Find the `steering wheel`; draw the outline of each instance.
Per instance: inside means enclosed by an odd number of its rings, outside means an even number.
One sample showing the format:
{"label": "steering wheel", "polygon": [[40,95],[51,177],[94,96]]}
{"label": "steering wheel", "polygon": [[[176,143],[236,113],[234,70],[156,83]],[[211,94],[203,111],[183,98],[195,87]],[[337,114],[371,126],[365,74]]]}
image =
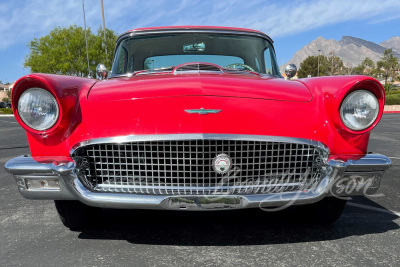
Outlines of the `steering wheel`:
{"label": "steering wheel", "polygon": [[241,67],[242,69],[254,72],[256,71],[251,67],[245,64],[239,63],[232,63],[234,64],[230,64],[224,67],[226,68],[237,69],[241,69],[239,68],[236,67]]}

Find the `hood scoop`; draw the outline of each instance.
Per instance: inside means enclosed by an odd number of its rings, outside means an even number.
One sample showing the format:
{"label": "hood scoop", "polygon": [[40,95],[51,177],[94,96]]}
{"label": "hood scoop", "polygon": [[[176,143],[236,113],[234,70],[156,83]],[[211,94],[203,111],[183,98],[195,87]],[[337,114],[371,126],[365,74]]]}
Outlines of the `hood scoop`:
{"label": "hood scoop", "polygon": [[198,73],[202,72],[211,73],[218,73],[223,74],[224,72],[222,68],[217,65],[208,63],[197,62],[194,62],[190,63],[185,63],[177,66],[173,71],[174,74],[181,74]]}

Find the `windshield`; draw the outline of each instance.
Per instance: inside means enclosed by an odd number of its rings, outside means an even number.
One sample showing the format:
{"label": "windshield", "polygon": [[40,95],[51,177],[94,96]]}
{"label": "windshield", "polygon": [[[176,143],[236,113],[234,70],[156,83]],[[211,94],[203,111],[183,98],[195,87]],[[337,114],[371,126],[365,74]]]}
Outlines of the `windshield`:
{"label": "windshield", "polygon": [[127,38],[121,41],[117,49],[111,73],[111,76],[117,76],[132,73],[143,70],[150,70],[154,71],[171,70],[180,64],[192,62],[203,62],[215,64],[223,68],[250,71],[260,73],[280,76],[279,70],[277,65],[274,51],[272,45],[266,40],[262,38],[236,34],[210,33],[170,33],[166,34],[140,35]]}

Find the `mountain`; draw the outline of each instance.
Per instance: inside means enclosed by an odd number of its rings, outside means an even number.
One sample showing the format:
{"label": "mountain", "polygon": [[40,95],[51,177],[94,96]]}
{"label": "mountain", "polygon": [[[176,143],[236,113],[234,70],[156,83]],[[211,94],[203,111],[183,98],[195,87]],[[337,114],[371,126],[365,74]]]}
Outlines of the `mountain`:
{"label": "mountain", "polygon": [[341,41],[339,42],[344,46],[354,44],[360,48],[365,47],[370,50],[374,52],[383,54],[386,48],[379,45],[375,43],[358,38],[349,36],[343,36]]}
{"label": "mountain", "polygon": [[390,39],[379,44],[381,46],[387,48],[392,48],[394,52],[400,53],[400,37],[394,37]]}
{"label": "mountain", "polygon": [[333,54],[342,59],[345,66],[352,66],[354,67],[359,65],[367,56],[375,62],[381,59],[386,48],[392,48],[395,53],[395,56],[400,59],[400,37],[394,37],[380,44],[375,43],[358,38],[344,35],[340,41],[332,40],[334,39],[328,40],[322,37],[319,37],[296,52],[290,61],[286,64],[280,67],[281,71],[284,71],[285,66],[290,63],[294,63],[299,68],[302,61],[310,56],[314,56],[319,54],[329,56]]}

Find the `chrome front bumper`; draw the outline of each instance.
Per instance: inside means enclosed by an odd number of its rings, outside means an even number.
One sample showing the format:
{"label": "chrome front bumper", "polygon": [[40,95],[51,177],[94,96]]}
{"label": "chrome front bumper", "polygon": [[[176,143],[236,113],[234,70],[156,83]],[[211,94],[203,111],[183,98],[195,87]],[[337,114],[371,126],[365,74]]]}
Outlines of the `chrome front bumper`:
{"label": "chrome front bumper", "polygon": [[114,193],[102,193],[89,191],[75,175],[75,163],[71,162],[57,165],[53,163],[39,163],[31,157],[23,156],[12,159],[6,163],[5,168],[16,180],[19,192],[27,199],[78,200],[88,205],[105,208],[132,208],[147,209],[202,210],[211,209],[215,210],[224,209],[234,209],[260,207],[274,207],[286,205],[290,203],[294,205],[313,203],[318,201],[327,196],[334,196],[369,195],[374,194],[380,186],[380,181],[383,174],[391,165],[390,159],[385,156],[376,154],[369,154],[358,160],[349,160],[345,162],[337,160],[329,160],[328,165],[329,171],[316,188],[306,191],[265,194],[239,195],[181,195],[177,196],[149,195]]}

